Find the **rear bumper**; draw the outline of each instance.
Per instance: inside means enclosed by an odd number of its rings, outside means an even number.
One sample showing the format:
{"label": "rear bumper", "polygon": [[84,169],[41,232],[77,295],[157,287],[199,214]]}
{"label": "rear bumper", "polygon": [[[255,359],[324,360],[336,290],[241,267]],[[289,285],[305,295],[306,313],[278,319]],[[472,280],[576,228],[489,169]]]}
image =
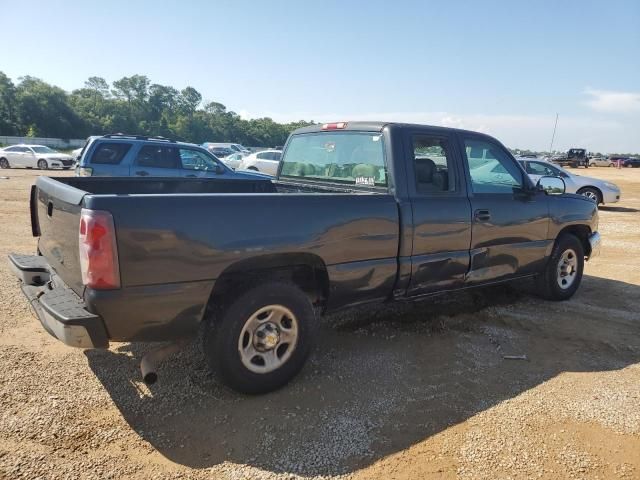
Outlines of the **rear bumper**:
{"label": "rear bumper", "polygon": [[590,250],[589,259],[596,257],[600,254],[601,244],[601,235],[597,232],[593,232],[589,237]]}
{"label": "rear bumper", "polygon": [[107,348],[109,344],[106,329],[100,316],[89,312],[82,300],[75,292],[66,286],[50,268],[44,257],[38,256],[11,254],[9,258],[9,263],[13,272],[21,282],[21,288],[37,317],[46,331],[67,345],[82,348]]}

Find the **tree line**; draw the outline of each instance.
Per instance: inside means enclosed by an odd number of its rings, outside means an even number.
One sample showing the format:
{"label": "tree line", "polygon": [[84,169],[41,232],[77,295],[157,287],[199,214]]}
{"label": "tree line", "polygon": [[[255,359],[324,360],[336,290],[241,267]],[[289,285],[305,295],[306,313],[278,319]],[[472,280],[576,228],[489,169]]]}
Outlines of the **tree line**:
{"label": "tree line", "polygon": [[68,139],[119,132],[152,136],[161,136],[198,144],[206,141],[223,142],[236,142],[251,146],[276,146],[283,145],[288,135],[293,129],[314,123],[305,121],[285,124],[278,123],[269,118],[245,120],[219,102],[203,102],[202,96],[195,88],[188,86],[181,90],[168,86],[152,83],[146,75],[135,75],[122,78],[110,84],[102,77],[91,77],[84,83],[84,87],[69,92],[31,76],[21,77],[16,84],[7,75],[0,71],[0,135],[13,136],[32,136]]}

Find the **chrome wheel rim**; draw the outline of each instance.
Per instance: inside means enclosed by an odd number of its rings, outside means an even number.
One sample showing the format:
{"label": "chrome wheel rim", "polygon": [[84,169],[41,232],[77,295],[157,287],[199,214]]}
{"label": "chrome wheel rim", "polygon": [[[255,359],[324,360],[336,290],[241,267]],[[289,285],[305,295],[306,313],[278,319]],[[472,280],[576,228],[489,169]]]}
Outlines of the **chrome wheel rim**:
{"label": "chrome wheel rim", "polygon": [[46,161],[39,161],[38,164],[38,168],[41,169],[46,170],[48,166]]}
{"label": "chrome wheel rim", "polygon": [[578,263],[576,252],[572,249],[566,249],[563,253],[558,263],[557,272],[557,282],[561,289],[569,289],[575,280],[577,275]]}
{"label": "chrome wheel rim", "polygon": [[287,308],[281,305],[269,305],[261,308],[251,315],[244,325],[238,340],[238,350],[243,365],[252,372],[262,374],[271,372],[278,369],[288,361],[296,347],[298,339],[298,323],[294,314]]}
{"label": "chrome wheel rim", "polygon": [[584,191],[582,195],[596,202],[598,201],[598,196],[595,192],[591,191]]}

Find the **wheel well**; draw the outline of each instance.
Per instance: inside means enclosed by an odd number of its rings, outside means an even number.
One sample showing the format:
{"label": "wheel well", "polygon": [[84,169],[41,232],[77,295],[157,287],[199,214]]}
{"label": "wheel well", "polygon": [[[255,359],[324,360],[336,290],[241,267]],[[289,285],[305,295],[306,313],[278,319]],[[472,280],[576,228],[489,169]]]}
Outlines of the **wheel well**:
{"label": "wheel well", "polygon": [[254,166],[250,166],[247,168],[248,170],[259,171],[258,168],[257,168]]}
{"label": "wheel well", "polygon": [[558,234],[557,239],[564,234],[571,234],[577,237],[580,241],[583,247],[585,255],[588,256],[591,254],[591,246],[589,242],[589,235],[591,234],[591,230],[589,226],[585,225],[571,225],[562,229]]}
{"label": "wheel well", "polygon": [[329,282],[327,270],[324,263],[318,256],[311,254],[280,254],[276,255],[266,255],[243,260],[232,265],[223,271],[216,281],[210,296],[209,307],[223,305],[243,291],[261,282],[278,281],[286,281],[294,284],[307,294],[313,305],[322,308],[326,303],[329,293]]}

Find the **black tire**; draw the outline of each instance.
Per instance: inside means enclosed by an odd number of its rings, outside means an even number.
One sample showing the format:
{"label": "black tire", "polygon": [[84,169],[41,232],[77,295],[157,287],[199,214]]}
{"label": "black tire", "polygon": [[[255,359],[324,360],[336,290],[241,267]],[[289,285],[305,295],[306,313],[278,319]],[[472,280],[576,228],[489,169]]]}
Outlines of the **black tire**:
{"label": "black tire", "polygon": [[42,170],[46,170],[49,168],[48,165],[47,161],[43,159],[39,159],[37,163],[37,167]]}
{"label": "black tire", "polygon": [[[562,234],[556,241],[551,255],[543,272],[536,277],[536,285],[537,293],[542,297],[548,300],[557,301],[562,301],[571,298],[579,288],[583,274],[584,264],[584,250],[581,241],[575,236],[571,234]],[[576,261],[573,279],[569,285],[562,287],[559,272],[561,262],[564,263],[563,259],[565,254],[571,255],[572,251]]]}
{"label": "black tire", "polygon": [[0,168],[2,169],[6,169],[10,168],[10,165],[7,159],[5,158],[0,158]]}
{"label": "black tire", "polygon": [[600,192],[596,189],[592,187],[585,187],[578,190],[577,193],[593,200],[598,204],[602,203],[602,197]]}
{"label": "black tire", "polygon": [[[307,295],[293,284],[282,282],[272,282],[251,287],[236,297],[213,318],[209,319],[204,331],[203,344],[204,353],[211,369],[222,382],[241,393],[254,394],[266,393],[277,389],[289,382],[302,368],[309,353],[317,326],[313,307]],[[283,306],[294,315],[298,330],[296,343],[288,358],[277,369],[264,373],[257,373],[249,369],[243,362],[240,350],[241,334],[247,343],[256,341],[253,332],[246,341],[247,333],[242,330],[255,313],[266,306]],[[281,347],[277,346],[272,350],[276,351]]]}

